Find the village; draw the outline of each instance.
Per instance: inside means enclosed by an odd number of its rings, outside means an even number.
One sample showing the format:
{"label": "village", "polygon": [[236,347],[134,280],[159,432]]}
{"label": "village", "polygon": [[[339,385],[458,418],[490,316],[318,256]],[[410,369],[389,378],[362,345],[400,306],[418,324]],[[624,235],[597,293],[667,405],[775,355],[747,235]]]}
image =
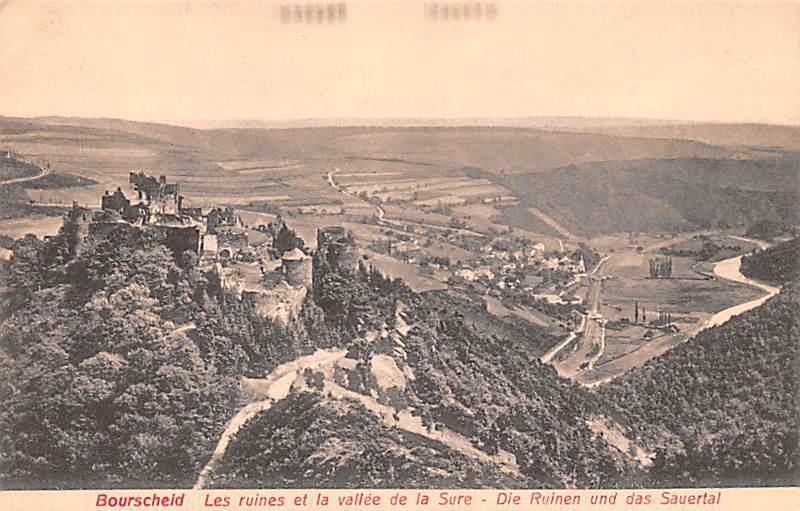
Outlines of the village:
{"label": "village", "polygon": [[[527,318],[543,326],[556,317],[562,322],[573,323],[578,316],[571,314],[572,310],[582,310],[587,289],[579,285],[588,272],[600,259],[599,254],[585,246],[568,246],[561,243],[558,249],[548,250],[544,244],[515,234],[511,231],[490,233],[478,236],[468,231],[428,229],[412,224],[402,231],[387,229],[382,232],[387,239],[373,240],[366,246],[370,251],[418,268],[419,273],[427,278],[445,283],[449,289],[459,289],[472,295],[485,297],[488,309],[493,312],[504,303],[513,309],[524,308],[533,314],[526,313]],[[431,248],[433,240],[457,247],[466,255],[458,258],[440,254]]]}

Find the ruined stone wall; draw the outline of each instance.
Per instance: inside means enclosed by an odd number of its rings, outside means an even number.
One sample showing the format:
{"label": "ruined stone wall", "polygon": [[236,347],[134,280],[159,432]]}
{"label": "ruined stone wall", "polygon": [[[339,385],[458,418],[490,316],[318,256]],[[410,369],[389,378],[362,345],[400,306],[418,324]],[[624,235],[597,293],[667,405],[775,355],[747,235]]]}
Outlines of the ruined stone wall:
{"label": "ruined stone wall", "polygon": [[179,227],[175,226],[145,225],[143,228],[157,240],[165,245],[172,250],[175,255],[179,255],[188,250],[197,253],[200,251],[200,245],[201,235],[199,227],[195,226]]}
{"label": "ruined stone wall", "polygon": [[283,260],[282,265],[287,282],[292,286],[303,286],[310,290],[313,286],[312,265],[312,259],[308,257],[297,260]]}
{"label": "ruined stone wall", "polygon": [[282,281],[273,288],[255,291],[248,290],[241,292],[242,302],[251,303],[257,314],[263,317],[287,326],[290,319],[299,315],[304,300],[308,291],[305,286],[291,286]]}
{"label": "ruined stone wall", "polygon": [[357,262],[357,247],[354,242],[340,242],[331,243],[328,247],[327,259],[331,267],[334,271],[350,271],[355,270]]}
{"label": "ruined stone wall", "polygon": [[92,213],[87,209],[75,206],[65,215],[62,226],[62,231],[67,242],[69,253],[71,257],[77,257],[84,251],[89,233],[89,228],[92,218]]}
{"label": "ruined stone wall", "polygon": [[315,290],[319,289],[319,283],[324,276],[330,273],[342,273],[355,270],[358,258],[358,251],[355,242],[342,226],[331,226],[317,231],[317,239],[318,247],[313,259],[313,286]]}

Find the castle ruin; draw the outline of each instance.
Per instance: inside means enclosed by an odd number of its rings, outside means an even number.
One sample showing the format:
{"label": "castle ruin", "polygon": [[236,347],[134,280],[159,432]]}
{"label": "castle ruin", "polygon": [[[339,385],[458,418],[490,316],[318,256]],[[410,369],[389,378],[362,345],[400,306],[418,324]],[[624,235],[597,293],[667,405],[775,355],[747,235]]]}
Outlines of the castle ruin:
{"label": "castle ruin", "polygon": [[668,279],[672,277],[672,259],[669,257],[657,257],[649,260],[649,272],[650,278],[661,279]]}
{"label": "castle ruin", "polygon": [[356,269],[358,255],[356,243],[350,234],[342,226],[330,226],[317,230],[317,249],[314,255],[313,266],[313,287],[317,288],[321,278],[328,273],[336,273],[351,272]]}
{"label": "castle ruin", "polygon": [[[248,229],[231,207],[216,207],[204,214],[200,208],[185,208],[178,184],[168,183],[165,176],[156,179],[143,173],[130,172],[129,182],[135,194],[132,201],[119,186],[113,193],[107,192],[101,197],[99,210],[92,210],[75,204],[65,216],[62,231],[71,257],[78,257],[88,245],[103,237],[122,234],[119,238],[133,240],[139,231],[147,233],[147,237],[170,248],[176,257],[189,250],[199,255],[198,266],[212,276],[218,291],[229,297],[251,305],[257,314],[285,323],[298,314],[308,293],[314,290],[316,282],[330,272],[353,272],[357,264],[357,249],[354,239],[342,226],[330,226],[317,231],[317,250],[313,255],[305,249],[303,241],[290,230],[280,216],[267,226]],[[294,248],[280,254],[279,238]]]}

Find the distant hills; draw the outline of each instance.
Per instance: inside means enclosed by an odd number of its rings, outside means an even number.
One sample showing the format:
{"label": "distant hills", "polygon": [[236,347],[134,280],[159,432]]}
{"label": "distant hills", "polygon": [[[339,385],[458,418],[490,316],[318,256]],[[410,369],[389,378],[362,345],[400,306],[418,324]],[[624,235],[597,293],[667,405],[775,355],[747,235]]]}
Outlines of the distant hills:
{"label": "distant hills", "polygon": [[[800,221],[798,187],[800,180],[800,127],[753,124],[691,124],[633,119],[530,118],[526,119],[388,120],[373,121],[380,126],[358,126],[371,120],[349,119],[353,126],[333,127],[293,127],[332,120],[306,120],[285,124],[289,129],[263,129],[262,123],[242,122],[246,128],[203,129],[113,119],[48,117],[29,119],[0,117],[0,136],[42,131],[57,131],[66,144],[90,137],[88,144],[159,146],[165,168],[181,167],[181,173],[204,172],[208,175],[224,172],[215,163],[227,159],[259,160],[290,159],[329,168],[348,158],[412,162],[427,174],[461,172],[488,178],[502,184],[520,198],[521,204],[501,220],[522,228],[543,227],[528,209],[537,208],[573,233],[586,236],[627,231],[678,230],[712,226],[748,226],[761,220],[793,225]],[[419,126],[438,123],[456,126]],[[169,159],[180,150],[182,158]],[[389,127],[396,122],[404,126]],[[468,126],[483,123],[490,126]]]}
{"label": "distant hills", "polygon": [[605,118],[554,116],[507,118],[492,118],[488,117],[440,119],[410,118],[379,119],[361,118],[345,118],[341,119],[319,118],[269,121],[250,119],[177,121],[157,123],[132,121],[108,118],[85,118],[52,116],[32,118],[32,121],[53,125],[76,125],[119,129],[120,125],[130,129],[137,125],[149,128],[166,126],[208,130],[233,129],[258,130],[345,127],[409,128],[432,127],[464,127],[521,128],[554,131],[593,133],[631,137],[691,140],[713,145],[780,147],[792,150],[800,150],[800,126],[756,123],[716,123],[644,118]]}
{"label": "distant hills", "polygon": [[[800,160],[795,153],[784,153],[779,157],[742,160],[727,158],[669,158],[657,160],[611,161],[569,166],[546,171],[498,177],[497,181],[515,192],[522,200],[522,207],[536,207],[548,214],[570,231],[586,235],[631,231],[674,231],[710,227],[747,226],[763,220],[792,224],[800,223],[799,194]],[[525,221],[523,216],[519,221],[522,227]]]}

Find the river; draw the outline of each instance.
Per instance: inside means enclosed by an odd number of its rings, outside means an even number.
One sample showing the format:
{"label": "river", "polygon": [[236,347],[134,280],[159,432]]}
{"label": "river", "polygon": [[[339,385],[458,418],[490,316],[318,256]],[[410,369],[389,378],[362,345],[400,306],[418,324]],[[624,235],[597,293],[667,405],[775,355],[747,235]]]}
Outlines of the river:
{"label": "river", "polygon": [[[733,317],[755,308],[759,306],[779,292],[780,288],[770,285],[766,283],[748,278],[741,273],[741,261],[742,255],[716,262],[713,267],[713,273],[716,277],[738,283],[752,286],[764,290],[764,295],[756,299],[734,305],[714,314],[706,322],[689,340],[705,329],[724,324]],[[604,384],[623,374],[632,368],[642,364],[648,359],[661,354],[671,349],[679,343],[660,346],[656,352],[651,351],[647,358],[636,360],[630,364],[623,367],[613,375],[596,380],[581,381],[586,387],[591,388]],[[620,362],[627,357],[634,357],[643,350],[649,350],[651,345],[656,348],[656,344],[650,343],[619,358],[607,364],[612,364]],[[738,239],[755,243],[762,249],[768,248],[768,244],[760,241],[737,237]]]}
{"label": "river", "polygon": [[759,306],[779,292],[780,288],[758,281],[748,278],[741,273],[741,262],[742,256],[737,256],[719,262],[714,265],[713,271],[716,276],[727,280],[756,287],[764,291],[764,295],[757,299],[735,305],[714,314],[705,324],[701,331],[711,327],[720,325],[726,322],[733,317],[747,311]]}

